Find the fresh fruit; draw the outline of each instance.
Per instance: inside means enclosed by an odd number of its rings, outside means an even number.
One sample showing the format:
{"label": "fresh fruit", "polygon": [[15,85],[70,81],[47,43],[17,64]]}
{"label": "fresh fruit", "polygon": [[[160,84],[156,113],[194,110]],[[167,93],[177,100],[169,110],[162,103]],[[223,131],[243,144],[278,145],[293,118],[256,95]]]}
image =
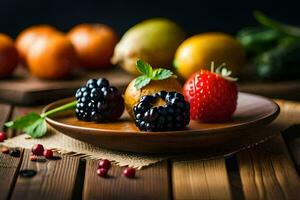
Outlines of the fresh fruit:
{"label": "fresh fruit", "polygon": [[12,74],[18,63],[18,54],[13,41],[10,37],[4,34],[0,33],[0,78],[2,78],[10,76]]}
{"label": "fresh fruit", "polygon": [[0,142],[2,142],[7,139],[7,136],[5,132],[1,131],[0,132]]}
{"label": "fresh fruit", "polygon": [[0,132],[0,142],[2,142],[7,139],[7,136],[5,132],[1,131]]}
{"label": "fresh fruit", "polygon": [[45,149],[47,150],[44,150],[43,155],[45,158],[49,159],[53,158],[53,151],[49,149]]}
{"label": "fresh fruit", "polygon": [[98,166],[98,168],[102,168],[109,169],[111,166],[111,164],[109,160],[105,159],[104,160],[100,160]]}
{"label": "fresh fruit", "polygon": [[10,155],[13,157],[20,157],[20,153],[21,154],[19,149],[13,149],[10,151]]}
{"label": "fresh fruit", "polygon": [[6,147],[2,147],[1,150],[2,153],[7,154],[8,154],[10,150],[8,150],[10,149]]}
{"label": "fresh fruit", "polygon": [[79,59],[80,66],[90,69],[101,69],[109,67],[111,65],[110,60],[113,54],[114,48],[118,41],[118,37],[115,31],[111,27],[101,24],[81,24],[74,27],[68,34],[68,36],[74,46]]}
{"label": "fresh fruit", "polygon": [[124,100],[121,94],[117,88],[110,86],[108,80],[100,78],[99,80],[94,79],[90,79],[85,86],[78,89],[75,96],[77,100],[76,111],[76,115],[79,120],[88,121],[100,122],[112,120],[117,120],[122,114],[124,110]]}
{"label": "fresh fruit", "polygon": [[32,75],[39,78],[52,79],[66,78],[71,72],[73,68],[77,66],[78,62],[77,61],[77,57],[73,46],[67,37],[59,33],[49,35],[48,37],[41,37],[36,41],[32,44],[29,50],[27,58],[28,64],[29,69]]}
{"label": "fresh fruit", "polygon": [[128,178],[134,178],[136,171],[134,168],[129,167],[127,168],[123,171],[123,175]]}
{"label": "fresh fruit", "polygon": [[127,87],[124,95],[125,105],[127,111],[133,119],[133,114],[132,110],[134,106],[135,106],[142,96],[149,95],[162,91],[171,92],[171,91],[180,92],[182,91],[182,87],[173,74],[170,70],[160,68],[153,70],[151,66],[147,63],[143,62],[142,60],[138,60],[136,64],[137,69],[142,73],[142,75],[131,81]]}
{"label": "fresh fruit", "polygon": [[43,155],[44,149],[43,145],[39,144],[37,144],[33,146],[31,150],[31,152],[35,155],[39,156]]}
{"label": "fresh fruit", "polygon": [[177,24],[170,20],[162,18],[155,18],[153,19],[146,20],[134,26],[127,31],[116,46],[112,60],[112,63],[120,65],[123,69],[132,74],[138,75],[135,65],[138,58],[140,58],[148,62],[154,66],[162,66],[164,67],[171,66],[174,55],[176,49],[179,45],[185,38],[185,33]]}
{"label": "fresh fruit", "polygon": [[138,103],[134,106],[133,110],[136,124],[140,130],[145,131],[162,131],[181,130],[185,128],[189,124],[190,118],[190,108],[189,103],[184,100],[184,96],[182,94],[175,92],[170,92],[162,91],[157,93],[150,95],[143,96]]}
{"label": "fresh fruit", "polygon": [[96,170],[98,176],[102,177],[106,177],[108,172],[108,169],[104,168],[98,168],[97,171]]}
{"label": "fresh fruit", "polygon": [[202,70],[192,75],[186,82],[184,86],[183,93],[186,99],[190,104],[190,115],[191,119],[206,122],[224,122],[230,119],[236,108],[237,104],[238,92],[236,83],[234,82],[237,80],[228,76],[232,73],[222,66],[215,71],[217,72],[211,71]]}
{"label": "fresh fruit", "polygon": [[18,51],[20,58],[21,62],[24,64],[26,64],[27,55],[29,51],[31,45],[36,41],[38,37],[45,36],[56,32],[57,30],[53,27],[49,25],[37,25],[27,28],[20,33],[16,39],[16,47]]}
{"label": "fresh fruit", "polygon": [[193,36],[184,41],[178,48],[175,55],[174,64],[177,71],[180,76],[187,79],[194,73],[202,69],[208,69],[207,66],[209,66],[212,61],[214,61],[216,65],[220,65],[225,62],[229,68],[233,72],[234,76],[238,74],[241,68],[245,63],[245,53],[243,48],[237,40],[231,36],[223,33],[206,33]]}

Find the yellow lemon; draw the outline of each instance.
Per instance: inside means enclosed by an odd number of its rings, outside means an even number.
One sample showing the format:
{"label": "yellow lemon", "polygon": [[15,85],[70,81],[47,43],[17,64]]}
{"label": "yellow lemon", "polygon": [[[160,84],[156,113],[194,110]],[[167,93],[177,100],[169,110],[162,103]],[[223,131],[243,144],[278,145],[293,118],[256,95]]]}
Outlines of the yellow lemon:
{"label": "yellow lemon", "polygon": [[226,67],[232,71],[233,75],[237,75],[240,71],[241,67],[245,64],[245,53],[243,48],[236,39],[229,35],[224,33],[213,33],[205,33],[196,35],[189,38],[182,43],[178,48],[175,55],[174,64],[178,74],[183,78],[187,79],[194,73],[202,69],[210,69],[211,63],[213,60],[216,67],[224,63],[226,63]]}

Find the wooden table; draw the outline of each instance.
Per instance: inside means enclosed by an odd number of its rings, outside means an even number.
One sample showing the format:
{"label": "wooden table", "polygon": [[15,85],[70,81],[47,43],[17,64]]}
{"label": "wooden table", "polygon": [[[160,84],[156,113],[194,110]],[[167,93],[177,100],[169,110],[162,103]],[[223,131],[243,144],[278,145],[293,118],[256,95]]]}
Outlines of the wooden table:
{"label": "wooden table", "polygon": [[[138,171],[135,179],[127,179],[121,175],[123,168],[113,165],[109,172],[109,178],[99,178],[95,172],[98,161],[89,160],[85,161],[73,156],[60,155],[61,159],[42,162],[30,162],[29,157],[30,150],[21,149],[21,157],[16,158],[0,153],[0,199],[44,199],[106,199],[131,199],[145,200],[174,199],[271,199],[300,199],[300,181],[299,177],[300,167],[300,126],[298,125],[274,137],[263,144],[250,149],[245,150],[226,158],[216,158],[208,160],[178,160],[170,159]],[[4,122],[18,115],[31,111],[40,111],[41,107],[26,108],[0,104],[0,128]],[[19,172],[23,169],[34,169],[38,172],[36,176],[32,178],[19,177]],[[7,131],[9,138],[20,133]],[[300,109],[297,115],[299,117]]]}

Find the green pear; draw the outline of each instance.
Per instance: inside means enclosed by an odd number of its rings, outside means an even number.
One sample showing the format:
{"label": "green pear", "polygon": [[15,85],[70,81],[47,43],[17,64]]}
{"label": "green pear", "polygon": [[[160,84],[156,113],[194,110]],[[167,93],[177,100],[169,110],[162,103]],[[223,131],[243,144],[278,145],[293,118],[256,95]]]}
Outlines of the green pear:
{"label": "green pear", "polygon": [[130,73],[134,75],[138,75],[139,74],[136,68],[136,63],[137,59],[141,59],[149,63],[154,67],[161,67],[166,68],[171,67],[175,52],[180,43],[185,39],[186,35],[182,28],[172,21],[168,19],[162,18],[153,18],[141,22],[137,24],[128,30],[123,36],[115,48],[113,58],[112,56],[111,62],[120,66],[125,70]]}

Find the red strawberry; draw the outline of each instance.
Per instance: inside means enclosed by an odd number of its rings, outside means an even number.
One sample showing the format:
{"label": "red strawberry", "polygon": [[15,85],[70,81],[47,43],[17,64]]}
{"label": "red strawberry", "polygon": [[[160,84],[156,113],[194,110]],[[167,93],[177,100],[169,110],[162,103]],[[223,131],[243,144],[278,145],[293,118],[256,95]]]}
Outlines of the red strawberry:
{"label": "red strawberry", "polygon": [[[232,73],[222,66],[220,66],[215,72],[202,70],[192,75],[186,82],[183,89],[183,93],[186,101],[190,102],[190,115],[191,119],[206,122],[223,122],[229,120],[234,112],[236,108],[237,104],[237,90],[236,79],[230,77],[228,76]],[[212,66],[213,69],[213,63]]]}

